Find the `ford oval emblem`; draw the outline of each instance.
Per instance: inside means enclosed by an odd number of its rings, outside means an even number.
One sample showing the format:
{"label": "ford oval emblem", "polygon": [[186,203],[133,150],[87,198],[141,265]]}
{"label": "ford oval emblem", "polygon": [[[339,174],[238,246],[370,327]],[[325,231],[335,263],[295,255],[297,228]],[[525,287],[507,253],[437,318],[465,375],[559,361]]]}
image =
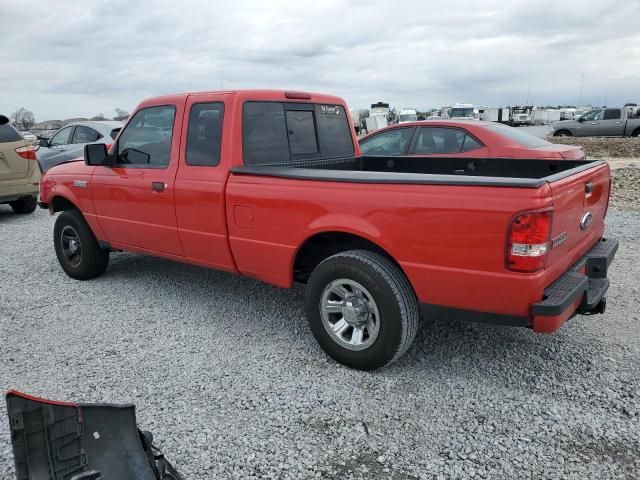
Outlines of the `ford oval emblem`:
{"label": "ford oval emblem", "polygon": [[580,224],[580,226],[582,230],[586,230],[590,225],[591,224],[593,219],[593,215],[589,212],[586,212],[581,219]]}

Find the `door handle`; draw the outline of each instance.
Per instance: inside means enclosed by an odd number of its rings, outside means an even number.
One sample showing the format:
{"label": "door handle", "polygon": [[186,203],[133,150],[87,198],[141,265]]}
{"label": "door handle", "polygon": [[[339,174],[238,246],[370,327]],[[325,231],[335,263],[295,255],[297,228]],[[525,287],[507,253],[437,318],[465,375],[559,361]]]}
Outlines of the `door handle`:
{"label": "door handle", "polygon": [[594,125],[598,125],[598,123],[597,122],[593,122],[590,124]]}
{"label": "door handle", "polygon": [[168,187],[166,183],[162,182],[152,182],[151,185],[151,189],[156,192],[163,192]]}
{"label": "door handle", "polygon": [[589,182],[585,183],[585,194],[586,196],[590,196],[593,191],[593,184],[592,182]]}

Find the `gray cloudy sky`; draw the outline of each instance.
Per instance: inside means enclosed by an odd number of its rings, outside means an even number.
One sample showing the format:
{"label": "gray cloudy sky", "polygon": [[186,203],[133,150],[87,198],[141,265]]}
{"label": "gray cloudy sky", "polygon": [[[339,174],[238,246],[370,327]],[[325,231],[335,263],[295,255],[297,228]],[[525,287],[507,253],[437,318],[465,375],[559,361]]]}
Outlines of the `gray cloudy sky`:
{"label": "gray cloudy sky", "polygon": [[144,97],[175,92],[219,89],[221,69],[223,89],[263,87],[327,92],[343,96],[352,108],[365,107],[380,99],[399,107],[429,107],[460,102],[493,105],[525,103],[529,82],[533,101],[538,104],[578,103],[581,77],[584,73],[584,103],[620,104],[640,100],[640,1],[634,0],[426,1],[370,0],[351,2],[336,0],[205,1],[59,0],[39,4],[15,0],[0,0],[0,23],[3,27],[0,55],[0,113],[9,113],[19,106],[33,110],[37,120],[104,114],[111,117],[116,106],[130,111]]}

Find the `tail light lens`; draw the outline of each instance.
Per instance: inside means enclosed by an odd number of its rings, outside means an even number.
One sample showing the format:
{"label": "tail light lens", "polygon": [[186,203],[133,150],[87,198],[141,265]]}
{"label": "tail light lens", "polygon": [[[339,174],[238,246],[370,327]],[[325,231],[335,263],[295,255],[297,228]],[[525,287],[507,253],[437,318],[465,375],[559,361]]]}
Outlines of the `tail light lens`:
{"label": "tail light lens", "polygon": [[524,213],[515,217],[511,225],[508,240],[506,259],[507,267],[511,270],[525,272],[535,272],[545,267],[550,246],[552,211],[547,211],[540,212]]}
{"label": "tail light lens", "polygon": [[16,153],[23,158],[30,160],[36,160],[36,153],[34,148],[30,145],[21,147],[15,149]]}

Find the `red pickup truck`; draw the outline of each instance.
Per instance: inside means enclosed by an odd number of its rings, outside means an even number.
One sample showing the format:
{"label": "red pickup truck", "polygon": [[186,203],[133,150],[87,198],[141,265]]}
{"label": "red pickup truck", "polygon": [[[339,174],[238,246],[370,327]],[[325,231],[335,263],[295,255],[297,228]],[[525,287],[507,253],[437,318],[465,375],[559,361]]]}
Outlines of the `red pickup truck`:
{"label": "red pickup truck", "polygon": [[156,97],[140,103],[108,152],[103,144],[87,145],[84,160],[53,167],[43,177],[40,189],[42,207],[59,213],[54,230],[55,251],[63,269],[73,278],[88,279],[104,273],[111,252],[123,250],[158,256],[252,277],[288,289],[296,282],[306,283],[306,315],[315,338],[331,357],[351,367],[366,369],[381,367],[399,358],[413,342],[420,317],[451,317],[527,327],[537,332],[553,332],[576,313],[603,313],[608,285],[607,270],[617,250],[617,240],[602,238],[611,182],[609,168],[603,161],[479,158],[362,157],[344,100],[327,95],[279,91],[224,91]]}

